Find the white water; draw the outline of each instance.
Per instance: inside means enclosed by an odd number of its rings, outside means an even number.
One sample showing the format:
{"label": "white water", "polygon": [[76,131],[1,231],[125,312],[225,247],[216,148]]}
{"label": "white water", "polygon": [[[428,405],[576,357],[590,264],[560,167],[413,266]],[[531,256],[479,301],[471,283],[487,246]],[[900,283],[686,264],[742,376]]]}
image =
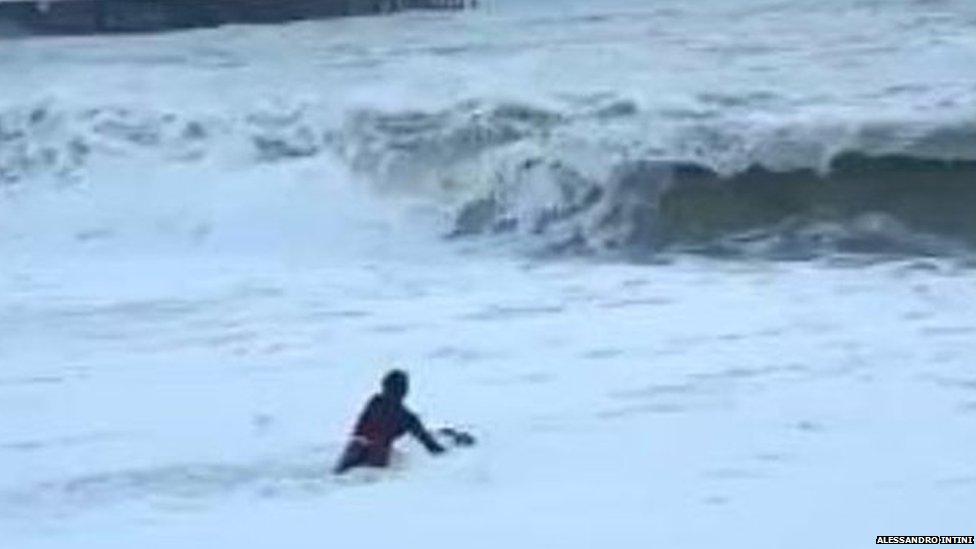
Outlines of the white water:
{"label": "white water", "polygon": [[[495,240],[443,240],[455,204],[493,182],[492,174],[535,154],[561,159],[598,178],[623,157],[697,155],[731,171],[757,157],[778,166],[821,165],[839,141],[859,147],[968,158],[976,83],[976,13],[968,2],[837,3],[538,3],[528,7],[499,2],[485,13],[345,20],[136,37],[42,39],[0,42],[0,347],[0,546],[16,548],[502,546],[861,547],[880,535],[973,534],[976,316],[972,271],[949,259],[876,264],[715,262],[683,257],[661,266],[527,259]],[[470,427],[483,443],[436,460],[402,442],[395,470],[336,480],[326,475],[356,413],[384,370],[397,364],[414,374],[413,406],[428,420]],[[945,128],[962,128],[935,147],[922,136],[946,135]],[[529,200],[549,200],[542,186]]]}

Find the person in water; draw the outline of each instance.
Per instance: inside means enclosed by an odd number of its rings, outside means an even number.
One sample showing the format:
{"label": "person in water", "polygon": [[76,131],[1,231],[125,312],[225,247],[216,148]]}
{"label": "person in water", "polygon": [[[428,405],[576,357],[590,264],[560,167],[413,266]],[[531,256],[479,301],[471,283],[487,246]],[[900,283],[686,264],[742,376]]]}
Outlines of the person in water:
{"label": "person in water", "polygon": [[341,474],[353,468],[363,466],[384,467],[388,465],[393,442],[406,433],[410,433],[425,446],[427,450],[433,454],[441,454],[446,450],[427,430],[417,416],[406,407],[403,402],[409,390],[409,382],[407,374],[400,370],[393,370],[386,374],[382,381],[382,391],[370,399],[355,426],[352,439],[349,443],[334,470],[335,474]]}

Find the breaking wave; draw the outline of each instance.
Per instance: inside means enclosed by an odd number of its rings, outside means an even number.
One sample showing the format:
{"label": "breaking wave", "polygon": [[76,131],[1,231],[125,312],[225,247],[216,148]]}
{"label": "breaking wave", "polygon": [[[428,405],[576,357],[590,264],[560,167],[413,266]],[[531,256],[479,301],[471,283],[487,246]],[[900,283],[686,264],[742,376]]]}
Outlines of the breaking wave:
{"label": "breaking wave", "polygon": [[457,215],[454,232],[456,236],[485,233],[501,234],[520,231],[533,236],[549,251],[591,253],[617,250],[633,254],[666,250],[689,251],[723,256],[754,255],[784,259],[801,259],[829,253],[864,253],[937,255],[964,252],[976,242],[976,161],[954,161],[845,153],[835,158],[824,173],[811,169],[774,171],[757,164],[728,177],[703,164],[679,161],[639,160],[618,164],[606,180],[590,180],[558,163],[543,166],[525,165],[526,170],[546,169],[558,190],[559,199],[526,211],[501,192],[467,203]]}
{"label": "breaking wave", "polygon": [[516,235],[533,249],[562,253],[643,255],[672,249],[725,256],[747,255],[780,258],[809,258],[828,253],[952,254],[965,252],[976,243],[976,122],[871,121],[740,123],[721,119],[703,122],[643,116],[637,104],[610,95],[576,102],[574,110],[555,111],[521,105],[466,104],[451,112],[398,114],[358,113],[343,136],[354,144],[344,151],[355,167],[399,188],[408,182],[454,203],[450,235],[456,237],[479,235]]}
{"label": "breaking wave", "polygon": [[95,159],[136,157],[162,163],[191,164],[229,158],[260,164],[331,154],[385,194],[405,194],[430,200],[449,219],[445,234],[455,238],[486,235],[513,240],[532,249],[562,253],[638,255],[673,250],[720,255],[807,258],[830,253],[933,254],[967,253],[976,243],[976,121],[956,117],[940,121],[892,117],[880,120],[829,119],[762,120],[686,112],[644,112],[638,103],[612,94],[596,94],[542,106],[516,102],[467,101],[439,111],[393,112],[362,108],[336,116],[328,105],[274,105],[232,115],[191,115],[111,106],[71,110],[49,102],[0,111],[0,188],[23,188],[36,179],[91,182],[86,170]]}

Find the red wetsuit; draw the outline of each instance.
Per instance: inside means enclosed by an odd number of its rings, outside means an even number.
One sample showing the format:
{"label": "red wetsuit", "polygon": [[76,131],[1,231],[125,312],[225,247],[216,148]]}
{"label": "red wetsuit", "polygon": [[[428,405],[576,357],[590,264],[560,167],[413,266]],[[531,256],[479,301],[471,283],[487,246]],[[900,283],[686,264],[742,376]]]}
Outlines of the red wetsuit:
{"label": "red wetsuit", "polygon": [[444,449],[425,428],[417,416],[405,407],[401,400],[382,394],[377,394],[371,398],[358,420],[355,427],[352,439],[335,469],[336,474],[358,466],[384,467],[388,465],[392,445],[394,441],[406,433],[410,433],[416,438],[432,453],[442,453]]}

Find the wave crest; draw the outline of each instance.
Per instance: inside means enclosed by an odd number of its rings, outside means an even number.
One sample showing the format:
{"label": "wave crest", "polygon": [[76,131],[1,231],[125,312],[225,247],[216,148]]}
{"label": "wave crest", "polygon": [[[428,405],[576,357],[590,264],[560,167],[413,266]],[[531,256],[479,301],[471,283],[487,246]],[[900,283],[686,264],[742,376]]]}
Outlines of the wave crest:
{"label": "wave crest", "polygon": [[618,251],[634,254],[672,249],[723,255],[759,255],[781,258],[803,258],[834,252],[913,254],[955,253],[976,242],[976,161],[929,159],[895,155],[869,156],[855,151],[837,155],[824,171],[807,168],[777,171],[756,164],[734,175],[724,175],[708,166],[688,161],[644,160],[620,162],[605,180],[588,178],[560,162],[524,164],[519,183],[546,181],[550,192],[540,202],[538,189],[531,189],[532,199],[526,199],[526,189],[518,183],[465,203],[456,214],[453,235],[520,233],[530,236],[546,250],[582,253]]}
{"label": "wave crest", "polygon": [[794,120],[742,117],[731,119],[669,118],[612,93],[567,98],[546,107],[511,101],[466,101],[441,110],[393,112],[359,108],[338,116],[326,105],[278,104],[224,116],[179,114],[109,106],[74,110],[49,102],[0,111],[0,186],[53,175],[58,180],[83,178],[87,166],[97,158],[146,157],[161,163],[188,163],[215,157],[255,163],[281,162],[328,153],[337,157],[383,192],[420,194],[451,213],[451,237],[502,233],[547,250],[577,253],[643,253],[677,249],[714,253],[802,257],[830,252],[945,253],[976,244],[976,122],[968,119]]}

